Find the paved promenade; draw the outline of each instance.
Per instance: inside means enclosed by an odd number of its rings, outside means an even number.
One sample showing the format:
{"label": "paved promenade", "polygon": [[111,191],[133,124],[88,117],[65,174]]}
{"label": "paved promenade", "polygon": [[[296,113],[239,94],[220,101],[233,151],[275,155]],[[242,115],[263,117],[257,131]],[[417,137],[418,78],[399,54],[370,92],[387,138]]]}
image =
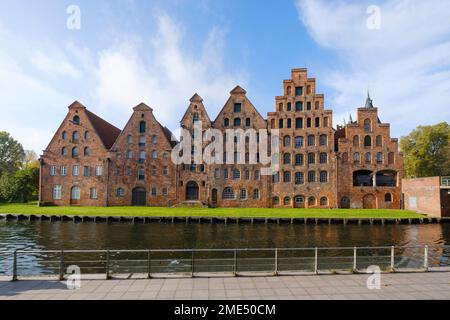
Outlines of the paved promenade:
{"label": "paved promenade", "polygon": [[369,275],[358,274],[344,275],[292,276],[267,277],[208,278],[129,280],[82,280],[80,290],[68,290],[65,281],[33,280],[12,282],[8,281],[0,281],[0,300],[19,299],[47,300],[54,299],[58,300],[65,299],[79,300],[142,299],[201,299],[222,300],[231,299],[235,300],[248,299],[303,299],[332,299],[336,300],[359,299],[450,299],[450,272],[432,272],[428,273],[405,273],[381,274],[381,289],[369,290],[366,285]]}

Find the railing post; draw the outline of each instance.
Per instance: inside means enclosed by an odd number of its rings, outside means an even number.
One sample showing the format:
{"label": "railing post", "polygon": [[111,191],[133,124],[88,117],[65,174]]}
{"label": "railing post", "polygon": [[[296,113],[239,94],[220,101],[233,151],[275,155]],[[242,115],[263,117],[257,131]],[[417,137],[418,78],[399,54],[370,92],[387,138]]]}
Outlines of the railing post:
{"label": "railing post", "polygon": [[428,259],[428,245],[425,245],[424,250],[424,268],[428,271],[429,266]]}
{"label": "railing post", "polygon": [[357,247],[354,247],[353,262],[353,272],[356,272],[357,270]]}
{"label": "railing post", "polygon": [[192,250],[191,261],[191,277],[194,277],[194,250]]}
{"label": "railing post", "polygon": [[107,250],[106,255],[106,279],[109,280],[110,278],[110,271],[109,273],[110,265],[110,252],[111,251]]}
{"label": "railing post", "polygon": [[394,254],[395,256],[395,247],[393,246],[391,246],[391,263],[389,264],[391,264],[390,268],[391,266],[391,271],[394,271],[395,258]]}
{"label": "railing post", "polygon": [[60,257],[59,274],[59,279],[60,281],[64,280],[64,252],[62,249],[60,253]]}
{"label": "railing post", "polygon": [[147,255],[148,253],[147,262],[147,268],[148,274],[147,276],[149,280],[151,277],[151,250],[148,250]]}
{"label": "railing post", "polygon": [[13,272],[12,281],[16,281],[18,280],[17,277],[17,250],[15,250],[13,256]]}
{"label": "railing post", "polygon": [[315,254],[314,269],[315,274],[319,273],[318,272],[318,249],[316,246],[315,250]]}
{"label": "railing post", "polygon": [[278,248],[275,248],[275,264],[274,268],[275,266],[274,274],[275,276],[278,275]]}
{"label": "railing post", "polygon": [[234,276],[237,276],[237,249],[234,249],[234,253],[233,268],[233,272]]}

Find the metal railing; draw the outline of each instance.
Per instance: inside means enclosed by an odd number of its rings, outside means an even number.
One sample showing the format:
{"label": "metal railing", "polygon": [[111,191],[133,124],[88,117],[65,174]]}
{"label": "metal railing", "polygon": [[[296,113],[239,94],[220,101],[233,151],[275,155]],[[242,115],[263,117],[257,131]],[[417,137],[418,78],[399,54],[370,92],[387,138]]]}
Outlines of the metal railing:
{"label": "metal railing", "polygon": [[21,277],[52,275],[64,280],[69,266],[77,266],[83,274],[103,274],[108,279],[116,275],[123,275],[139,277],[200,276],[215,274],[232,275],[248,275],[269,274],[273,275],[286,274],[316,274],[320,272],[364,272],[370,266],[375,265],[385,271],[422,271],[437,270],[450,267],[450,246],[438,245],[425,246],[355,247],[295,248],[227,249],[132,250],[28,250],[0,251],[0,276],[10,276],[13,281]]}

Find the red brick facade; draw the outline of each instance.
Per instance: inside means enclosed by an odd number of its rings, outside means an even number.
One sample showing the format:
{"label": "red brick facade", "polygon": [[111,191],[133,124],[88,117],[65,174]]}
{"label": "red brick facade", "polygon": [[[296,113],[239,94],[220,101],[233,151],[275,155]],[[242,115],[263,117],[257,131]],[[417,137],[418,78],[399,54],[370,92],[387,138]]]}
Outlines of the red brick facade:
{"label": "red brick facade", "polygon": [[[213,154],[215,159],[221,158],[225,163],[219,164],[193,161],[198,150],[210,151],[211,137],[204,137],[202,144],[191,150],[191,163],[174,164],[170,156],[175,144],[171,139],[171,133],[156,120],[150,107],[143,104],[137,106],[122,132],[76,102],[69,108],[69,112],[41,158],[40,203],[58,205],[108,206],[136,205],[169,206],[192,201],[213,207],[308,207],[399,208],[402,171],[402,158],[399,152],[397,139],[390,138],[389,124],[382,124],[369,98],[365,108],[358,109],[358,120],[336,130],[333,127],[332,111],[324,108],[324,95],[316,93],[315,79],[307,77],[307,69],[293,69],[289,80],[283,81],[283,95],[275,97],[275,111],[269,113],[266,121],[248,98],[245,90],[238,86],[230,92],[230,96],[214,121],[210,119],[200,96],[195,93],[180,123],[193,138],[195,123],[202,122],[201,135],[213,128],[223,136],[223,154]],[[265,175],[261,172],[267,165],[250,161],[249,148],[256,142],[246,134],[251,130],[267,130],[269,135],[279,134],[278,174]],[[235,149],[232,154],[225,154],[227,141],[241,143],[246,149]],[[231,129],[242,129],[240,136],[230,136]],[[354,161],[355,152],[360,154],[360,162]],[[234,160],[233,164],[226,163],[227,158]],[[258,150],[257,159],[263,157]],[[72,155],[73,148],[79,152]]]}

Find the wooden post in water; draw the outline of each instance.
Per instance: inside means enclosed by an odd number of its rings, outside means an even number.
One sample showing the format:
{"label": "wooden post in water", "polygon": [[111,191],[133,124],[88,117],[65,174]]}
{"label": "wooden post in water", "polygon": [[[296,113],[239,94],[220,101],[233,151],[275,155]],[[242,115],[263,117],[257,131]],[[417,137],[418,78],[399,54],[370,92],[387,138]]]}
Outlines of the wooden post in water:
{"label": "wooden post in water", "polygon": [[15,250],[13,256],[13,272],[12,281],[16,281],[18,280],[17,277],[17,250]]}

